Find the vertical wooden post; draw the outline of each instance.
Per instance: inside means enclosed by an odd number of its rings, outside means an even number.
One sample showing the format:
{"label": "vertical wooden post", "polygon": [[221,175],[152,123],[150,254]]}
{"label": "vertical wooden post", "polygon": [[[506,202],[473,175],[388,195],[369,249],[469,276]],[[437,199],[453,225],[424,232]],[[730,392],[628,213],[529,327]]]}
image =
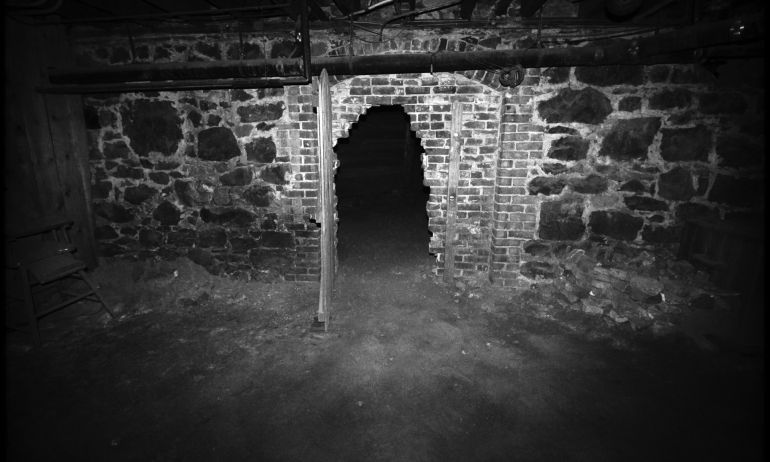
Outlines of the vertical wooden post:
{"label": "vertical wooden post", "polygon": [[449,158],[447,189],[447,201],[445,243],[445,262],[443,280],[448,283],[452,283],[454,276],[454,248],[456,237],[457,195],[457,190],[459,179],[459,164],[460,154],[462,147],[461,133],[462,125],[462,103],[456,101],[452,103],[451,114],[451,144]]}
{"label": "vertical wooden post", "polygon": [[332,113],[329,81],[327,72],[324,68],[318,78],[318,95],[319,103],[317,112],[318,120],[320,189],[319,194],[319,210],[318,219],[321,226],[321,241],[320,245],[321,257],[321,277],[317,320],[324,323],[324,329],[328,332],[335,268],[334,240],[335,236],[333,174],[333,158],[331,126]]}

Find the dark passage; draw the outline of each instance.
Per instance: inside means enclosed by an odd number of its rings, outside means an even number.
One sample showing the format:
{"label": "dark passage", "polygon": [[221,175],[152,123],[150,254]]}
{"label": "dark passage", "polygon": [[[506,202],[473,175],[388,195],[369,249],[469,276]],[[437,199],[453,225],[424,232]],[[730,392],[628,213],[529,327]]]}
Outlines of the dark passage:
{"label": "dark passage", "polygon": [[423,174],[420,157],[423,151],[419,140],[410,129],[409,117],[400,106],[381,106],[372,108],[354,124],[347,139],[340,140],[335,148],[340,164],[335,179],[339,218],[338,241],[338,253],[340,264],[346,266],[371,263],[380,267],[389,267],[397,263],[421,263],[428,257],[428,241],[430,234],[427,226],[426,203],[430,189],[423,185]]}

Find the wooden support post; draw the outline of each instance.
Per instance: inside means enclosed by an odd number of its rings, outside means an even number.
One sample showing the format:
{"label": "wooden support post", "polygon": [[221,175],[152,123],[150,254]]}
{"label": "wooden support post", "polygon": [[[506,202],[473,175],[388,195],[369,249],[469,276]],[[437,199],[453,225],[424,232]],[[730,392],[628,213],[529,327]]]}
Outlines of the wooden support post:
{"label": "wooden support post", "polygon": [[445,244],[445,263],[443,279],[448,283],[452,283],[454,276],[454,248],[456,237],[457,195],[457,190],[459,179],[459,164],[460,154],[462,147],[461,133],[462,125],[462,102],[455,101],[452,105],[451,114],[451,143],[449,159],[447,190],[447,202],[446,221]]}
{"label": "wooden support post", "polygon": [[328,332],[335,268],[335,252],[334,245],[335,235],[333,173],[333,158],[331,126],[332,113],[329,81],[326,70],[322,70],[318,80],[318,96],[319,104],[317,108],[319,148],[319,170],[320,174],[319,195],[319,212],[317,218],[321,226],[320,248],[321,258],[321,277],[317,320],[324,323],[324,330]]}

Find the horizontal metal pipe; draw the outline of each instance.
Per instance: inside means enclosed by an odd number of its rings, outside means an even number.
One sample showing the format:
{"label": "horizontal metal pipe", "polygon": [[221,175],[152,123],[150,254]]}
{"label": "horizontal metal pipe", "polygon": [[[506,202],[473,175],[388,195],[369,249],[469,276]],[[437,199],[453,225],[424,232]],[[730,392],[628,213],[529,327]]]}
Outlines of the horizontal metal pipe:
{"label": "horizontal metal pipe", "polygon": [[[311,75],[318,75],[323,68],[332,75],[354,75],[499,69],[519,64],[526,68],[609,65],[616,64],[653,64],[691,62],[702,59],[708,47],[719,47],[723,55],[728,52],[724,45],[737,46],[763,37],[763,25],[755,19],[742,21],[734,20],[693,27],[685,31],[662,34],[656,36],[616,42],[602,46],[529,49],[375,55],[313,58],[310,67]],[[301,58],[131,65],[102,67],[97,69],[53,70],[49,73],[50,86],[39,90],[49,92],[75,92],[82,93],[110,91],[110,85],[114,85],[115,91],[127,91],[134,87],[139,91],[167,89],[222,88],[229,82],[232,87],[240,85],[271,86],[290,84],[303,74]]]}

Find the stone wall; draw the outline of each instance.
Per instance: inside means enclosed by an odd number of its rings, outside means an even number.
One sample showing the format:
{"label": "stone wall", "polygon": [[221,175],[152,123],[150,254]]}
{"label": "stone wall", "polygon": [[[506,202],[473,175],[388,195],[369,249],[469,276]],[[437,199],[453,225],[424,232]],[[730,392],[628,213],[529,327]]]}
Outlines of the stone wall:
{"label": "stone wall", "polygon": [[86,98],[85,114],[93,148],[90,152],[97,237],[103,256],[123,255],[138,258],[188,256],[215,274],[227,274],[245,278],[311,280],[317,278],[316,245],[318,228],[309,221],[301,189],[306,181],[315,179],[291,154],[293,131],[303,128],[290,113],[299,109],[288,104],[292,90],[276,89],[197,92],[162,92]]}
{"label": "stone wall", "polygon": [[[462,101],[464,109],[457,246],[455,276],[461,279],[489,279],[502,286],[523,287],[538,281],[562,278],[570,251],[595,251],[622,243],[628,258],[650,249],[675,247],[683,220],[700,217],[711,220],[763,213],[763,91],[721,81],[698,65],[660,65],[577,68],[529,69],[522,85],[510,90],[499,85],[494,71],[333,77],[334,137],[339,140],[366,109],[378,105],[402,105],[424,149],[424,175],[431,192],[427,208],[431,238],[429,251],[437,256],[434,274],[442,273],[444,261],[446,185],[451,102]],[[138,257],[188,255],[214,272],[248,277],[314,281],[318,279],[318,228],[314,222],[318,192],[317,124],[311,84],[278,89],[169,92],[86,98],[86,113],[93,144],[91,153],[97,233],[104,254]],[[231,35],[136,39],[132,51],[119,41],[80,41],[79,52],[83,63],[159,62],[293,56],[297,45],[283,37],[246,36],[242,45]],[[531,34],[493,36],[471,32],[412,31],[380,42],[356,41],[345,35],[313,34],[313,55],[433,52],[531,47]]]}

